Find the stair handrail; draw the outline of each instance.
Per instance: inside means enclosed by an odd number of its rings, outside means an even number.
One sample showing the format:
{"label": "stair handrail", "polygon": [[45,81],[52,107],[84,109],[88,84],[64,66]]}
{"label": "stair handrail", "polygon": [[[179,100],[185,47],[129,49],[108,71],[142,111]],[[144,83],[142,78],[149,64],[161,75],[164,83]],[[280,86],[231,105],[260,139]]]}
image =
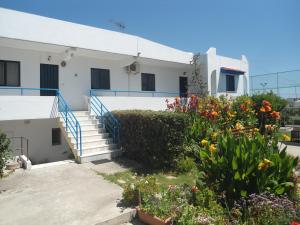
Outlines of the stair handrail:
{"label": "stair handrail", "polygon": [[119,145],[120,143],[120,124],[118,120],[113,114],[112,112],[108,110],[106,106],[102,103],[93,90],[90,90],[90,108],[100,119],[102,128],[106,127],[105,128],[112,136],[114,143],[115,143]]}
{"label": "stair handrail", "polygon": [[61,115],[66,125],[65,128],[66,132],[70,131],[71,135],[74,137],[76,144],[76,148],[80,151],[80,155],[81,157],[83,153],[82,144],[82,133],[80,124],[76,118],[71,108],[65,100],[61,94],[59,90],[57,90],[56,93],[58,107],[58,111]]}

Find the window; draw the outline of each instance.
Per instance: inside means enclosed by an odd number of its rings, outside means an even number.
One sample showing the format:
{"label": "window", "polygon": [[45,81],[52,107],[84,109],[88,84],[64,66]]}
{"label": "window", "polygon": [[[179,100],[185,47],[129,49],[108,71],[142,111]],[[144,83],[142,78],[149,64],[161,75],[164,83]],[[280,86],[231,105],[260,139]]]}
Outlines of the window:
{"label": "window", "polygon": [[142,84],[142,91],[155,91],[155,74],[143,73],[141,74]]}
{"label": "window", "polygon": [[10,61],[6,61],[0,60],[0,86],[20,86],[20,62]]}
{"label": "window", "polygon": [[60,128],[52,128],[52,145],[60,145],[61,143],[61,132]]}
{"label": "window", "polygon": [[226,75],[226,91],[231,91],[231,92],[235,91],[235,77],[232,75]]}
{"label": "window", "polygon": [[110,89],[110,71],[106,69],[102,69],[92,68],[91,71],[91,89]]}

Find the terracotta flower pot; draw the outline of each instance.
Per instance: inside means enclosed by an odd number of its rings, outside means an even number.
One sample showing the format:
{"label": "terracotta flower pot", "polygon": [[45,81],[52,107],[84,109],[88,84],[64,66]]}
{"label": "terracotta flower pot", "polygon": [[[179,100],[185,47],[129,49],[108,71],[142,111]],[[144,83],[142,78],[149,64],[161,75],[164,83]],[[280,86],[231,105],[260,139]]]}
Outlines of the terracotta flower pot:
{"label": "terracotta flower pot", "polygon": [[137,207],[137,211],[139,219],[143,222],[150,225],[170,225],[171,223],[171,218],[169,218],[165,220],[163,220],[155,216],[153,216],[147,213],[142,211],[139,207]]}

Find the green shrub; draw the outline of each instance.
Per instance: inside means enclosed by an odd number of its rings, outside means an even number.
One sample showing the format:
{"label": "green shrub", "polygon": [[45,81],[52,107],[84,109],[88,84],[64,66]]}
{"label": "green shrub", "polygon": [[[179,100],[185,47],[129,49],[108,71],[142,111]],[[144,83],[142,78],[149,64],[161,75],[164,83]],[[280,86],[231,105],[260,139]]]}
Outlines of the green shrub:
{"label": "green shrub", "polygon": [[0,132],[0,179],[3,175],[3,171],[5,166],[6,161],[8,160],[11,155],[12,152],[10,148],[10,141],[5,134]]}
{"label": "green shrub", "polygon": [[177,166],[177,170],[182,173],[187,173],[193,171],[195,171],[197,168],[194,158],[188,157],[183,157],[178,161]]}
{"label": "green shrub", "polygon": [[270,191],[278,195],[286,193],[292,196],[295,190],[295,183],[293,170],[297,164],[298,158],[294,158],[286,153],[286,149],[279,151],[277,141],[268,139],[264,136],[258,133],[249,138],[247,135],[242,133],[238,136],[234,136],[227,131],[225,134],[218,136],[217,145],[210,145],[209,143],[200,150],[199,155],[201,161],[200,168],[205,174],[204,181],[218,193],[222,193],[226,195],[227,200],[230,204],[241,197],[245,197],[252,193],[260,193],[266,191]]}
{"label": "green shrub", "polygon": [[113,112],[120,122],[121,126],[120,135],[121,143],[121,147],[124,151],[124,154],[129,158],[137,161],[150,168],[174,168],[176,165],[176,160],[183,151],[183,144],[185,140],[185,136],[189,122],[187,114],[166,112],[161,112],[134,110],[128,111],[115,111]]}

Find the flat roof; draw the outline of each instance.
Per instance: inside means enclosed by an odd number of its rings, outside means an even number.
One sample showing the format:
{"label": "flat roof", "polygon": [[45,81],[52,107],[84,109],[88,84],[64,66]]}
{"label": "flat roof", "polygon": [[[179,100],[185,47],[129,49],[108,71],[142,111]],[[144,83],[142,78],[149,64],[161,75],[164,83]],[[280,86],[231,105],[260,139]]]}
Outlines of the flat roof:
{"label": "flat roof", "polygon": [[60,20],[36,15],[8,9],[2,8],[0,6],[0,37],[7,38],[59,45],[93,50],[120,54],[133,56],[137,56],[140,52],[140,57],[186,64],[189,64],[194,53],[183,51],[154,42],[141,37],[94,27]]}

